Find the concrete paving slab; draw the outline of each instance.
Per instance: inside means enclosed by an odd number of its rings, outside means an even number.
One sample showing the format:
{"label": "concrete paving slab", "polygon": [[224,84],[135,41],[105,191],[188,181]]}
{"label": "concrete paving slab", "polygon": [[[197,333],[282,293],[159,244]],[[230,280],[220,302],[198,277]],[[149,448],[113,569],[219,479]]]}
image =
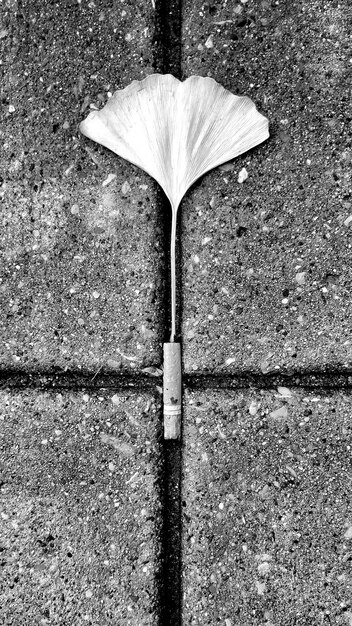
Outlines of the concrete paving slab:
{"label": "concrete paving slab", "polygon": [[[330,3],[294,1],[289,3],[264,1],[228,2],[187,0],[183,4],[183,64],[185,76],[196,74],[211,76],[232,92],[251,97],[270,123],[270,138],[266,143],[207,175],[191,189],[182,207],[183,287],[183,318],[185,371],[205,370],[229,373],[244,369],[264,373],[278,369],[286,371],[330,366],[345,368],[351,367],[351,238],[352,216],[351,191],[351,123],[352,115],[350,86],[351,68],[350,31],[351,7],[348,0]],[[249,176],[242,184],[237,181],[243,167]]]}
{"label": "concrete paving slab", "polygon": [[352,531],[351,462],[352,428],[350,419],[352,404],[351,396],[337,392],[329,394],[281,388],[276,391],[246,390],[229,393],[202,391],[187,392],[184,429],[183,542],[183,571],[184,625],[287,626],[313,624],[347,625],[352,623],[352,581],[350,564]]}
{"label": "concrete paving slab", "polygon": [[159,570],[161,516],[159,492],[160,452],[159,403],[151,394],[144,393],[127,397],[102,391],[100,396],[74,392],[52,393],[35,391],[11,392],[2,391],[0,397],[1,503],[0,526],[1,564],[0,591],[0,621],[3,626],[18,626],[23,624],[111,625],[155,625],[159,616],[157,578]]}
{"label": "concrete paving slab", "polygon": [[71,368],[120,370],[150,364],[161,359],[159,316],[162,279],[160,273],[162,243],[156,186],[147,175],[80,135],[77,124],[93,109],[101,107],[112,92],[152,72],[154,7],[149,0],[120,4],[107,1],[49,2],[9,0],[1,4],[1,145],[1,240],[0,327],[2,338],[0,360],[2,367],[29,369]]}

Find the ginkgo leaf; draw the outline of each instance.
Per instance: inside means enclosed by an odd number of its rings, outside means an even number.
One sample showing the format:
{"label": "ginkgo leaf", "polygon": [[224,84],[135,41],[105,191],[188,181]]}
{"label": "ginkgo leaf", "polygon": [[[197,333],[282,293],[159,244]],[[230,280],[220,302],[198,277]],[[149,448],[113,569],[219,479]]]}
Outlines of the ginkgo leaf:
{"label": "ginkgo leaf", "polygon": [[152,176],[161,185],[175,210],[191,185],[206,172],[254,147],[268,138],[268,120],[258,112],[254,104],[248,97],[234,95],[211,78],[192,76],[183,82],[170,75],[153,74],[141,81],[134,81],[124,89],[116,91],[101,110],[91,112],[80,126],[80,131],[89,138],[103,145],[125,159],[138,166]]}
{"label": "ginkgo leaf", "polygon": [[170,342],[174,341],[176,309],[175,260],[176,218],[178,208],[182,198],[195,181],[208,171],[251,149],[268,138],[268,121],[256,108],[253,102],[247,97],[234,95],[209,77],[192,76],[183,82],[170,75],[153,74],[141,81],[134,81],[124,89],[116,91],[101,110],[91,112],[80,125],[80,131],[89,138],[109,149],[147,172],[160,184],[171,203],[172,211],[171,254],[171,314],[172,326]]}

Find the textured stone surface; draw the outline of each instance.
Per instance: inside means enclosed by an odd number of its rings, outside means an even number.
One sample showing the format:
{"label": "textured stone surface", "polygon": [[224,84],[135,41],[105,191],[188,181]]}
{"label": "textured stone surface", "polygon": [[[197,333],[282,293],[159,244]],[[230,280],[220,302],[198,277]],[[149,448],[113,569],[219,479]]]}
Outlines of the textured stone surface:
{"label": "textured stone surface", "polygon": [[148,0],[132,3],[27,1],[19,3],[8,0],[2,5],[1,56],[1,120],[1,231],[0,326],[3,340],[0,351],[2,368],[99,368],[116,370],[151,364],[161,358],[159,317],[161,286],[160,267],[162,244],[155,184],[146,174],[78,134],[78,125],[92,107],[99,108],[107,101],[108,94],[152,72],[153,6]]}
{"label": "textured stone surface", "polygon": [[0,581],[0,621],[3,626],[17,626],[24,624],[117,625],[153,625],[157,623],[158,603],[157,575],[159,570],[160,534],[160,500],[158,494],[160,463],[158,406],[153,397],[145,394],[128,397],[109,393],[94,396],[83,393],[49,393],[32,391],[20,393],[1,392],[0,420],[1,424],[0,447],[1,468],[0,515],[1,574]]}
{"label": "textured stone surface", "polygon": [[183,555],[184,625],[289,626],[311,624],[347,625],[352,623],[352,582],[350,562],[352,533],[351,462],[352,429],[351,420],[351,396],[340,393],[328,394],[278,388],[277,392],[250,390],[234,392],[188,392],[186,400],[184,437],[183,534]]}
{"label": "textured stone surface", "polygon": [[[183,73],[209,75],[234,92],[249,95],[270,121],[270,141],[210,174],[193,186],[182,206],[181,228],[183,297],[181,316],[184,362],[186,372],[263,373],[278,370],[351,367],[351,243],[352,210],[350,194],[351,140],[349,2],[183,0]],[[110,93],[168,63],[178,66],[170,46],[163,59],[153,59],[155,1],[63,0],[4,0],[0,8],[1,95],[0,164],[1,273],[0,280],[0,368],[34,372],[67,370],[66,385],[72,369],[124,372],[160,363],[163,328],[163,231],[157,204],[157,188],[145,174],[79,135],[78,125],[91,109],[102,107]],[[161,600],[177,604],[178,511],[177,464],[169,450],[169,511],[161,511],[160,403],[146,392],[123,397],[108,393],[26,391],[0,393],[0,622],[6,626],[40,625],[143,626],[158,624]],[[283,390],[187,393],[184,430],[183,537],[183,624],[261,626],[352,626],[350,547],[352,536],[350,395]],[[165,531],[175,524],[175,534],[168,547],[172,593],[161,599],[160,540],[163,514]],[[249,177],[240,184],[237,175],[245,167]],[[162,5],[175,10],[174,0]]]}
{"label": "textured stone surface", "polygon": [[[350,193],[352,96],[349,90],[351,71],[349,35],[350,2],[254,2],[205,2],[194,0],[184,2],[184,26],[183,69],[185,76],[192,74],[209,75],[235,93],[249,95],[269,120],[271,136],[266,143],[206,176],[194,186],[183,204],[182,215],[183,277],[183,328],[185,369],[234,372],[243,368],[263,373],[277,369],[291,371],[297,368],[351,367],[351,243],[352,209]],[[242,184],[238,182],[238,173],[245,167],[249,177]]]}

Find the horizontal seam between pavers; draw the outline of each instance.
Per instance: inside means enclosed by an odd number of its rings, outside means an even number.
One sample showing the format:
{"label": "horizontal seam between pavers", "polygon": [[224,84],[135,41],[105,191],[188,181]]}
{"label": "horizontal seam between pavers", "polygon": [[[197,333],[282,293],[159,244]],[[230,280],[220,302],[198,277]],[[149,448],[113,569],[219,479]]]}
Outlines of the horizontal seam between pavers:
{"label": "horizontal seam between pavers", "polygon": [[10,371],[12,372],[0,372],[0,388],[25,389],[70,389],[74,390],[87,389],[95,390],[106,388],[118,390],[122,392],[154,391],[158,380],[161,385],[159,377],[152,378],[141,375],[130,376],[122,375],[110,375],[110,374],[95,376],[94,372],[82,375],[74,373],[56,374],[41,372],[35,372],[27,373]]}
{"label": "horizontal seam between pavers", "polygon": [[[197,374],[183,374],[183,387],[191,389],[216,389],[227,390],[253,387],[262,388],[274,388],[278,386],[313,389],[321,388],[328,390],[352,388],[352,371],[342,372],[338,370],[323,372],[313,371],[295,372],[290,374],[278,373],[262,375],[247,371],[230,375],[201,373]],[[42,371],[32,372],[25,372],[18,370],[3,370],[0,374],[0,388],[8,387],[18,388],[75,389],[89,388],[93,389],[110,388],[131,392],[140,390],[153,391],[162,384],[161,376],[153,377],[141,374],[97,374],[93,372],[80,373],[76,372],[55,373]]]}
{"label": "horizontal seam between pavers", "polygon": [[313,371],[301,371],[288,374],[278,372],[273,374],[265,375],[249,372],[244,372],[231,375],[213,374],[183,374],[183,383],[185,388],[194,389],[212,389],[227,390],[245,388],[264,388],[271,389],[280,386],[310,389],[317,389],[319,388],[328,390],[352,388],[352,371],[342,372],[338,370],[323,372]]}

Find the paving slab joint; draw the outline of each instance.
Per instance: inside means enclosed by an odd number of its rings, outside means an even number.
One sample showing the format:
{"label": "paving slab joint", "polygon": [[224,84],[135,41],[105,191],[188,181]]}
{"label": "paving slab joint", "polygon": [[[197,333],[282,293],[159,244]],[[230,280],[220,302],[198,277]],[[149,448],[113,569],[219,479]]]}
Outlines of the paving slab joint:
{"label": "paving slab joint", "polygon": [[338,389],[348,389],[352,388],[352,370],[344,371],[333,369],[327,367],[320,370],[302,370],[294,371],[289,373],[277,372],[266,374],[261,374],[247,370],[240,371],[231,374],[211,373],[184,374],[183,379],[184,386],[189,389],[210,390],[220,389],[227,390],[239,388],[251,388],[274,389],[280,386],[310,389],[317,389],[317,388],[329,390]]}
{"label": "paving slab joint", "polygon": [[37,371],[25,372],[18,370],[2,370],[0,373],[0,388],[23,389],[35,389],[58,390],[63,389],[75,391],[79,391],[83,389],[89,389],[96,390],[104,388],[128,393],[146,391],[154,391],[160,378],[139,373],[134,374],[116,373],[102,373],[71,371],[56,373],[49,371]]}
{"label": "paving slab joint", "polygon": [[154,66],[156,72],[164,73],[170,73],[181,80],[182,74],[181,58],[182,54],[182,34],[181,30],[182,22],[182,4],[181,0],[156,0],[155,5],[155,41]]}
{"label": "paving slab joint", "polygon": [[[105,388],[132,391],[154,391],[157,386],[161,387],[161,374],[159,368],[150,368],[156,372],[151,375],[139,372],[131,373],[111,373],[71,370],[64,372],[58,372],[42,370],[24,371],[20,369],[4,369],[0,371],[0,388],[6,387],[16,389],[30,388],[45,389],[69,389],[76,391],[83,389],[100,389]],[[208,390],[213,389],[260,388],[273,389],[279,386],[294,387],[299,387],[307,389],[352,389],[352,370],[344,371],[326,368],[319,370],[296,371],[289,373],[278,372],[266,374],[243,370],[231,374],[213,373],[195,373],[182,375],[184,388]]]}
{"label": "paving slab joint", "polygon": [[182,508],[181,485],[182,459],[182,447],[180,441],[164,441],[163,458],[163,520],[162,543],[161,618],[161,626],[181,626],[182,620],[182,607],[181,600],[182,596],[181,573],[182,555],[181,551],[182,539]]}

